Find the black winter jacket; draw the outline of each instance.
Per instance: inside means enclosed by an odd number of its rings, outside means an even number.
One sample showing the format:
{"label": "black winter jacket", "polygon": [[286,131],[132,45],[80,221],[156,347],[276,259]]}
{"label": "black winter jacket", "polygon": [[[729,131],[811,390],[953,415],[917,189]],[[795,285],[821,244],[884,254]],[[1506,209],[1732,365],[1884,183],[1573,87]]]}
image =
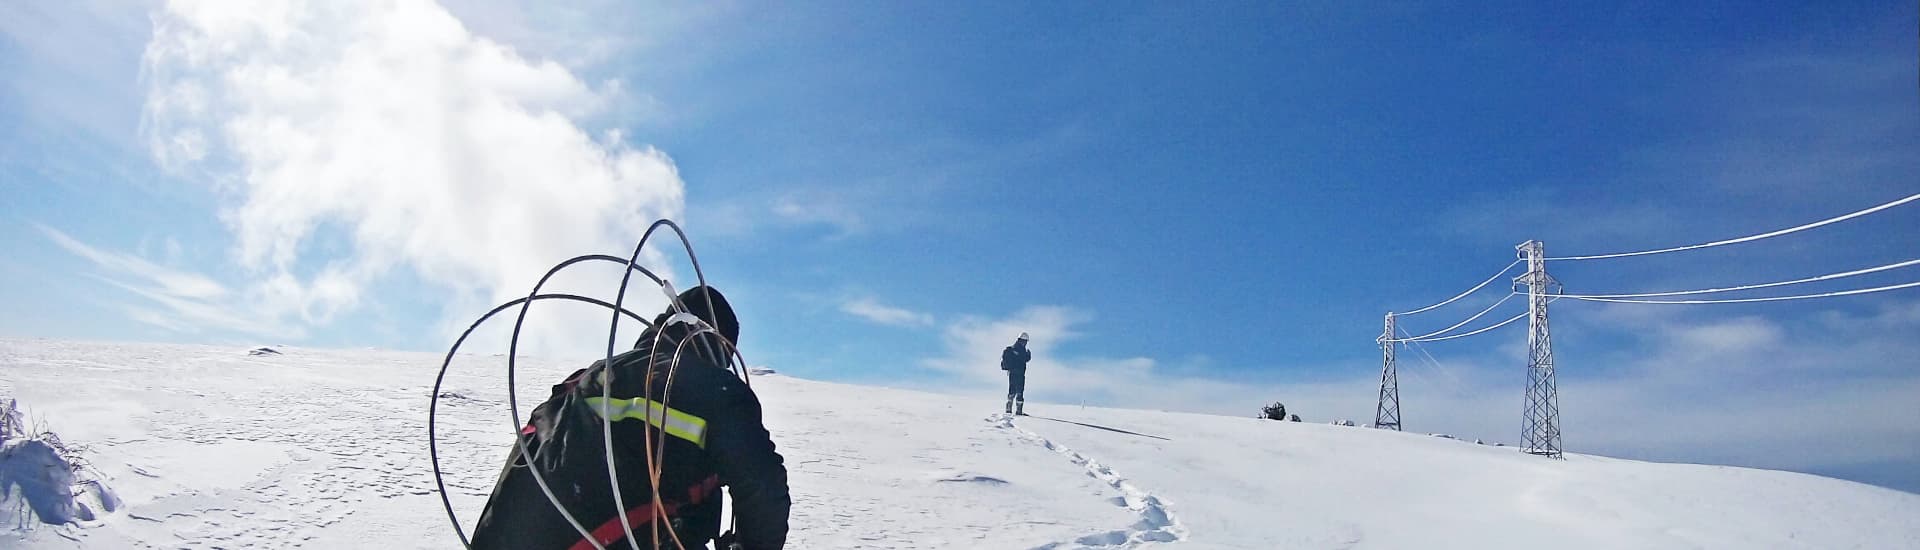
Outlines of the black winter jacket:
{"label": "black winter jacket", "polygon": [[1031,358],[1031,351],[1023,347],[1009,346],[1003,350],[1001,365],[1002,370],[1024,373]]}
{"label": "black winter jacket", "polygon": [[[665,441],[660,492],[674,531],[687,548],[700,547],[718,535],[722,517],[719,487],[726,485],[733,500],[738,541],[748,550],[781,549],[786,539],[791,502],[783,462],[762,423],[761,405],[748,386],[699,348],[706,335],[687,343],[677,369],[667,369],[687,325],[669,326],[656,354],[652,347],[654,328],[641,338],[641,348],[614,357],[610,369],[599,360],[554,387],[553,397],[533,410],[521,437],[532,456],[527,458],[516,445],[473,533],[474,550],[592,548],[553,508],[528,470],[538,468],[562,504],[608,548],[653,548],[649,517],[652,489],[648,483],[645,436]],[[610,488],[599,407],[592,406],[602,395],[609,371],[613,399],[633,399],[632,415],[623,418],[617,409],[612,416],[614,459],[625,505],[638,542],[627,544]],[[649,368],[653,371],[651,396],[680,414],[669,413],[667,436],[648,428],[644,410]],[[660,547],[674,547],[663,525]],[[705,424],[700,430],[689,430],[688,416]]]}

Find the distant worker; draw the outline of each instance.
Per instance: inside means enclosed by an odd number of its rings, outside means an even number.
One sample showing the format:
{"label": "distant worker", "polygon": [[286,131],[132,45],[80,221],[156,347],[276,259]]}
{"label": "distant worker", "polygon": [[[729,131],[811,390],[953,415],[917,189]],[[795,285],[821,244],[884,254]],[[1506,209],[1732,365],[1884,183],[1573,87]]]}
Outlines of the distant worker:
{"label": "distant worker", "polygon": [[[731,372],[739,327],[735,314],[718,290],[702,286],[681,293],[642,335],[635,349],[576,372],[554,388],[553,396],[533,410],[511,453],[473,533],[472,550],[517,550],[703,548],[712,540],[718,549],[777,550],[785,546],[791,505],[786,469],[762,421],[762,406],[746,382]],[[721,535],[723,485],[730,495],[735,531]],[[607,452],[603,426],[611,426],[611,457]],[[618,487],[611,482],[609,467],[617,469]],[[626,510],[616,507],[616,489]]]}
{"label": "distant worker", "polygon": [[1005,411],[1017,415],[1023,415],[1025,378],[1027,366],[1032,357],[1031,351],[1027,349],[1028,333],[1022,332],[1013,344],[1004,349],[1000,367],[1009,374],[1009,388]]}

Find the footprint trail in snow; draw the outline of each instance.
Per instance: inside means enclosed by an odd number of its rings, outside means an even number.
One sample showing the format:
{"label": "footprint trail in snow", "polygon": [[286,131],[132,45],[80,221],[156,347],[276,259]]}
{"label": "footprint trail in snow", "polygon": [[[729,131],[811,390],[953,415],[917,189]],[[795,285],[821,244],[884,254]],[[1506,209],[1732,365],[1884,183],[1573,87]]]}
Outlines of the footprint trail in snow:
{"label": "footprint trail in snow", "polygon": [[1010,431],[1020,438],[1062,455],[1083,468],[1089,476],[1099,480],[1120,492],[1122,496],[1111,499],[1112,503],[1136,513],[1140,519],[1124,529],[1118,529],[1082,536],[1068,542],[1057,542],[1039,546],[1034,550],[1068,548],[1126,548],[1139,546],[1148,543],[1173,542],[1187,539],[1187,529],[1168,508],[1163,499],[1131,483],[1124,477],[1092,458],[1057,443],[1048,438],[1014,424],[1014,415],[996,414],[985,419],[998,428]]}

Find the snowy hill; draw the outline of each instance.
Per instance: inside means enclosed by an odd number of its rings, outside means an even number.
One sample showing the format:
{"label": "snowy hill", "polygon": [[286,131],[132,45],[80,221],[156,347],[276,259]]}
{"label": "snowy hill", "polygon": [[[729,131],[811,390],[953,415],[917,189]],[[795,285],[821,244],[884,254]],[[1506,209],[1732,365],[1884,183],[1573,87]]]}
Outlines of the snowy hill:
{"label": "snowy hill", "polygon": [[[1577,455],[1557,462],[1471,442],[1348,427],[1175,413],[1032,404],[1037,417],[1003,418],[996,400],[807,381],[775,374],[753,378],[791,473],[795,502],[793,548],[1068,548],[1089,547],[1286,548],[1920,548],[1920,495],[1802,474],[1713,466],[1651,463]],[[249,348],[0,340],[0,397],[17,397],[30,415],[85,452],[121,505],[84,526],[10,522],[0,548],[450,548],[459,546],[433,489],[425,437],[427,398],[439,357],[429,354],[277,348],[278,354],[249,355]],[[460,519],[471,526],[510,443],[502,358],[474,355],[456,361],[443,406],[441,452]],[[545,397],[549,384],[582,364],[530,360],[519,373],[523,410]],[[15,490],[7,511],[21,506]]]}

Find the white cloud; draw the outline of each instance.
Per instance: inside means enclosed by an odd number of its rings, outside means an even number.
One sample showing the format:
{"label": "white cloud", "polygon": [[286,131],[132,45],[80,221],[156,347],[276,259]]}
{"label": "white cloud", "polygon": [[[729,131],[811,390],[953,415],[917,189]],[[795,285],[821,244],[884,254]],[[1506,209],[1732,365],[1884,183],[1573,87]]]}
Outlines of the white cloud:
{"label": "white cloud", "polygon": [[[1920,342],[1908,336],[1920,332],[1920,302],[1883,300],[1867,315],[1833,310],[1802,317],[1788,314],[1725,316],[1712,309],[1625,305],[1557,307],[1554,329],[1557,341],[1578,334],[1582,343],[1565,342],[1555,347],[1563,428],[1569,450],[1641,458],[1809,470],[1856,464],[1896,462],[1920,466],[1920,428],[1899,419],[1920,387]],[[1516,330],[1504,341],[1433,348],[1464,380],[1456,385],[1436,376],[1416,351],[1402,351],[1399,366],[1403,404],[1410,430],[1445,432],[1511,443],[1519,437],[1526,362],[1515,344],[1522,336]],[[1354,415],[1372,416],[1370,394],[1325,401]]]}
{"label": "white cloud", "polygon": [[1184,410],[1228,414],[1251,413],[1256,409],[1237,406],[1274,400],[1269,387],[1163,374],[1155,358],[1066,355],[1057,351],[1082,337],[1078,327],[1095,319],[1090,313],[1066,306],[1031,306],[1003,319],[964,317],[946,326],[944,337],[945,352],[940,356],[924,360],[921,365],[953,377],[941,384],[945,389],[976,393],[995,392],[1005,388],[1005,374],[998,369],[1001,352],[1022,332],[1030,333],[1029,400]]}
{"label": "white cloud", "polygon": [[1035,306],[1024,309],[1007,319],[992,319],[970,316],[953,321],[945,330],[943,339],[947,349],[945,355],[925,361],[924,366],[953,375],[977,384],[994,381],[1002,376],[997,367],[1002,349],[1011,344],[1022,332],[1030,334],[1029,348],[1034,351],[1034,362],[1030,365],[1036,370],[1059,367],[1062,363],[1050,352],[1063,341],[1069,341],[1079,335],[1072,328],[1091,319],[1088,315],[1068,307],[1054,306]]}
{"label": "white cloud", "polygon": [[879,324],[912,327],[932,325],[935,321],[932,315],[882,304],[872,297],[864,297],[843,302],[840,307],[841,311]]}
{"label": "white cloud", "polygon": [[[668,155],[650,148],[630,146],[619,132],[592,132],[586,127],[596,113],[623,100],[618,83],[586,83],[559,62],[525,58],[507,46],[473,34],[446,10],[431,1],[279,1],[236,6],[222,2],[179,0],[156,11],[144,62],[148,90],[144,128],[154,159],[179,176],[211,182],[226,204],[221,214],[235,241],[234,259],[245,271],[244,293],[267,314],[321,325],[361,305],[391,270],[410,269],[420,280],[451,290],[448,327],[460,325],[484,304],[522,296],[546,267],[573,254],[626,252],[650,221],[681,216],[684,189]],[[605,321],[604,313],[581,312],[532,329],[535,342],[579,342]],[[600,277],[587,292],[612,289],[609,279]],[[577,275],[560,282],[563,288],[591,280]],[[332,250],[315,243],[328,238],[346,243]]]}

